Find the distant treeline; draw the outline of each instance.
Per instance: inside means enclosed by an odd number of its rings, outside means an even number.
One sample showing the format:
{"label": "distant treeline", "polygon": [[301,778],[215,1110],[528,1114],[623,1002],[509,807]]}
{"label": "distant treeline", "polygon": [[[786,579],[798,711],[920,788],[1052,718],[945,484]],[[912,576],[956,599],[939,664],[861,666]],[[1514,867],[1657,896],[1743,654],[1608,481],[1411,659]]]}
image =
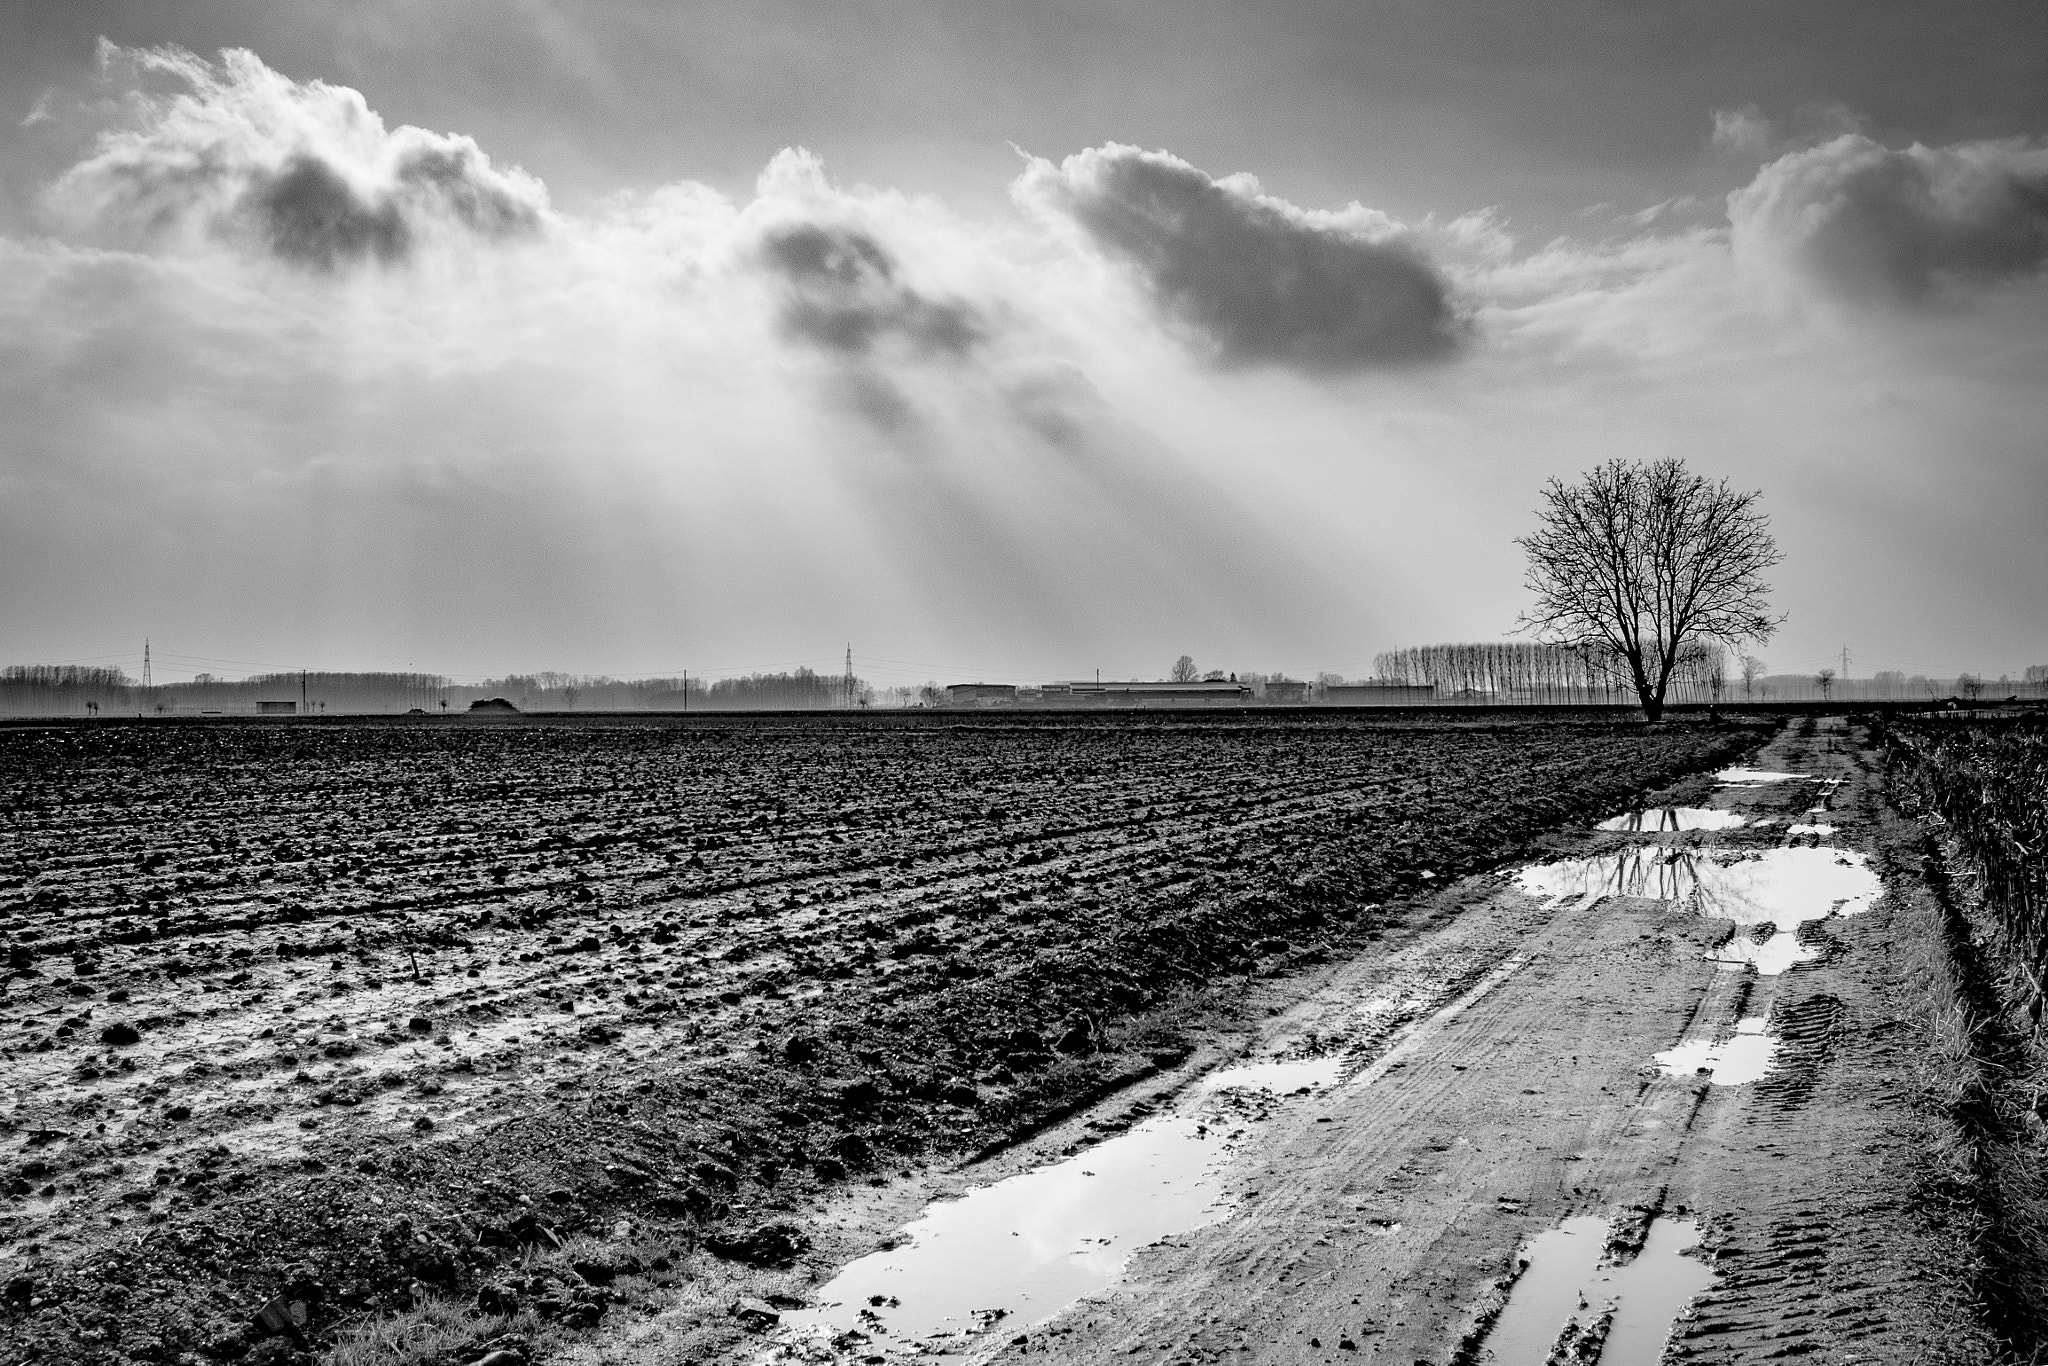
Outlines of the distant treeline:
{"label": "distant treeline", "polygon": [[[1529,642],[1475,642],[1422,646],[1382,653],[1374,659],[1379,681],[1435,688],[1439,701],[1557,702],[1633,702],[1634,695],[1626,664],[1609,651]],[[1745,679],[1740,660],[1733,667],[1718,644],[1689,645],[1681,654],[1668,698],[1675,703],[1750,702],[1925,702],[1954,697],[1966,700],[2048,700],[2048,666],[2030,666],[2019,681],[2007,676],[1988,678],[1966,672],[1952,677],[1931,677],[1884,670],[1863,678],[1841,678],[1832,670],[1803,674],[1763,674],[1760,662]]]}
{"label": "distant treeline", "polygon": [[[1420,646],[1378,654],[1374,664],[1381,681],[1434,688],[1445,701],[1463,698],[1505,701],[1571,703],[1632,701],[1634,696],[1627,664],[1612,652],[1596,648],[1525,642],[1472,642]],[[1725,694],[1725,657],[1718,646],[1703,643],[1688,646],[1681,654],[1668,697],[1671,702],[1710,702]]]}
{"label": "distant treeline", "polygon": [[[190,681],[144,687],[121,669],[66,665],[16,665],[0,669],[0,716],[159,715],[254,715],[287,703],[294,714],[392,714],[417,710],[432,714],[466,712],[474,701],[501,698],[526,711],[820,710],[848,705],[844,678],[801,668],[792,673],[761,673],[709,682],[679,676],[632,680],[542,672],[458,684],[443,676],[411,673],[349,672],[270,673],[232,681],[202,674]],[[873,689],[856,678],[852,705],[863,706],[873,702]]]}

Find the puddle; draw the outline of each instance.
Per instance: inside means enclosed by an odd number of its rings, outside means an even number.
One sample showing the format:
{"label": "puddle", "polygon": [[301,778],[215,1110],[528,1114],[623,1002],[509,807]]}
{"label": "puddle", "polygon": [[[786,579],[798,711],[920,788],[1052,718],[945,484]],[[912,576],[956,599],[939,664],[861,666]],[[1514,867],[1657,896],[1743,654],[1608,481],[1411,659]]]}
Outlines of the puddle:
{"label": "puddle", "polygon": [[1720,771],[1715,776],[1722,784],[1738,786],[1759,786],[1788,781],[1811,781],[1811,775],[1734,766]]}
{"label": "puddle", "polygon": [[1831,824],[1821,823],[1789,825],[1787,834],[1793,836],[1813,836],[1825,838],[1833,835],[1838,828]]}
{"label": "puddle", "polygon": [[1333,1085],[1339,1080],[1343,1063],[1341,1055],[1333,1055],[1304,1060],[1259,1062],[1219,1070],[1202,1079],[1201,1088],[1206,1091],[1258,1088],[1284,1094],[1301,1089]]}
{"label": "puddle", "polygon": [[1868,910],[1882,887],[1863,854],[1826,847],[1788,846],[1758,851],[1686,849],[1650,846],[1522,868],[1515,877],[1527,894],[1584,905],[1607,895],[1690,902],[1697,913],[1745,927],[1772,926],[1775,932],[1763,941],[1740,934],[1710,956],[1731,969],[1753,964],[1761,974],[1772,975],[1818,955],[1798,942],[1797,929],[1802,923]]}
{"label": "puddle", "polygon": [[1687,1042],[1654,1055],[1655,1060],[1668,1076],[1695,1076],[1708,1072],[1714,1085],[1737,1085],[1755,1082],[1767,1073],[1780,1041],[1766,1031],[1763,1017],[1748,1017],[1738,1021],[1736,1035],[1718,1042],[1700,1041]]}
{"label": "puddle", "polygon": [[1696,869],[1703,856],[1696,851],[1649,845],[1591,857],[1526,866],[1515,874],[1518,886],[1527,894],[1551,900],[1571,900],[1582,905],[1607,895],[1678,901],[1691,895],[1697,885]]}
{"label": "puddle", "polygon": [[1713,808],[1691,807],[1662,807],[1616,815],[1599,823],[1596,829],[1632,833],[1655,833],[1694,830],[1720,830],[1734,828],[1744,824],[1745,818],[1737,812]]}
{"label": "puddle", "polygon": [[1261,1101],[1337,1082],[1343,1059],[1330,1056],[1306,1060],[1264,1061],[1219,1070],[1203,1080],[1193,1101],[1055,1163],[1016,1175],[936,1205],[902,1231],[900,1245],[853,1261],[817,1292],[817,1307],[783,1314],[784,1329],[765,1360],[833,1359],[825,1344],[866,1357],[965,1354],[997,1330],[1007,1338],[1041,1323],[1080,1298],[1115,1284],[1133,1250],[1213,1222],[1228,1213],[1221,1174],[1240,1137],[1259,1112],[1242,1093],[1261,1092]]}
{"label": "puddle", "polygon": [[[1652,1221],[1642,1251],[1625,1266],[1600,1265],[1610,1224],[1599,1216],[1580,1216],[1536,1237],[1523,1252],[1524,1269],[1486,1339],[1483,1359],[1497,1366],[1543,1366],[1554,1360],[1597,1362],[1601,1366],[1657,1366],[1683,1306],[1715,1280],[1713,1271],[1684,1252],[1698,1243],[1699,1229],[1693,1220],[1658,1218]],[[1605,1345],[1582,1344],[1562,1358],[1552,1355],[1569,1330],[1575,1339],[1606,1325]]]}
{"label": "puddle", "polygon": [[[1287,1097],[1344,1083],[1347,1089],[1369,1086],[1404,1061],[1437,1027],[1455,1018],[1530,961],[1512,954],[1447,1002],[1455,977],[1411,999],[1415,1014],[1378,1040],[1386,1048],[1348,1080],[1343,1071],[1357,1049],[1304,1058],[1269,1057],[1209,1074],[1173,1109],[1068,1157],[933,1205],[902,1231],[898,1245],[857,1259],[817,1291],[815,1307],[784,1313],[776,1336],[755,1363],[877,1361],[917,1356],[961,1356],[992,1348],[1043,1323],[1081,1298],[1116,1284],[1134,1250],[1221,1220],[1233,1211],[1223,1177],[1242,1140]],[[1371,1000],[1366,1010],[1380,1014],[1394,1005],[1394,996]]]}
{"label": "puddle", "polygon": [[1760,976],[1776,976],[1801,963],[1816,961],[1822,956],[1821,950],[1802,942],[1796,930],[1773,930],[1761,938],[1740,931],[1710,956],[1717,964],[1734,970],[1752,965]]}

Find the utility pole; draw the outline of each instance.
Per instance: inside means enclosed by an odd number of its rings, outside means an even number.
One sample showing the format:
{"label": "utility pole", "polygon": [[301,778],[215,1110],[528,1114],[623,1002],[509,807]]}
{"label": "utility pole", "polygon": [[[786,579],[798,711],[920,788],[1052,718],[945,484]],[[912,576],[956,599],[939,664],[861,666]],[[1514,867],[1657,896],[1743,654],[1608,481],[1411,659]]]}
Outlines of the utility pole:
{"label": "utility pole", "polygon": [[1846,682],[1849,675],[1849,650],[1845,642],[1842,648],[1841,655],[1841,666],[1840,677]]}
{"label": "utility pole", "polygon": [[851,710],[856,706],[856,687],[851,654],[850,642],[847,643],[844,674],[842,685],[843,703],[846,709]]}
{"label": "utility pole", "polygon": [[301,715],[307,714],[307,672],[302,668],[301,693],[301,704],[300,711]]}
{"label": "utility pole", "polygon": [[147,636],[145,642],[145,649],[142,667],[142,686],[149,689],[152,685],[150,645]]}
{"label": "utility pole", "polygon": [[683,672],[683,685],[682,689],[683,695],[683,711],[687,714],[689,703],[689,681],[687,668]]}

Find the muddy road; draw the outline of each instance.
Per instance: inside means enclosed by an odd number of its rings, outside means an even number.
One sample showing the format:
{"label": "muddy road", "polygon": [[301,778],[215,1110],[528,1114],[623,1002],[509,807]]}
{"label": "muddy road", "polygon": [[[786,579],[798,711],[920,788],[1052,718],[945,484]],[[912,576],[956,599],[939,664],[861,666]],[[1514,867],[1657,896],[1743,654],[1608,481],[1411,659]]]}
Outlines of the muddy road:
{"label": "muddy road", "polygon": [[1549,847],[1567,831],[1756,744],[1755,729],[1577,720],[1411,723],[1338,714],[792,719],[20,726],[0,731],[0,1068],[0,1361],[442,1360],[625,1350],[653,1330],[671,1356],[754,1350],[774,1313],[729,1314],[734,1293],[806,1296],[939,1170],[1041,1128],[1097,1096],[1180,1086],[1340,962],[1411,973],[1397,1008],[1320,1029],[1318,1049],[1392,1041],[1552,922],[1526,897],[1501,915],[1468,915],[1432,889]]}
{"label": "muddy road", "polygon": [[[1736,769],[1674,789],[1670,808],[1589,823],[1556,857],[1448,885],[1366,955],[1252,990],[1248,1025],[1214,1032],[1191,1063],[999,1159],[843,1212],[839,1249],[867,1253],[842,1269],[821,1263],[779,1284],[793,1306],[733,1360],[874,1362],[937,1354],[962,1360],[1499,1363],[1991,1362],[1997,1354],[1969,1303],[1965,1212],[1945,1192],[1946,1117],[1924,1102],[1938,918],[1902,853],[1915,838],[1884,806],[1856,739],[1838,721],[1782,734]],[[672,1360],[659,1318],[590,1359]],[[919,1209],[932,1191],[958,1198]]]}

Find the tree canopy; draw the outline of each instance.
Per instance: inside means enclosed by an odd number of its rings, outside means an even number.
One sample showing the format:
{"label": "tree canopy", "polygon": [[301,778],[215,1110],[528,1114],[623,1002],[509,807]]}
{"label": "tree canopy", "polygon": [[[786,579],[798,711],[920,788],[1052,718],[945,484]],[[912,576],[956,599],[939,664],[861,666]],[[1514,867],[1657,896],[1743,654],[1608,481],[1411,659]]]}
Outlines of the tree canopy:
{"label": "tree canopy", "polygon": [[1768,640],[1778,621],[1769,615],[1763,571],[1782,559],[1758,504],[1761,496],[1695,474],[1675,457],[1635,463],[1617,458],[1597,467],[1571,485],[1554,478],[1543,489],[1539,529],[1518,540],[1528,558],[1527,585],[1538,601],[1523,617],[1524,628],[1561,643],[1610,651],[1624,663],[1648,719],[1660,720],[1670,680],[1688,649],[1709,640],[1730,644]]}

